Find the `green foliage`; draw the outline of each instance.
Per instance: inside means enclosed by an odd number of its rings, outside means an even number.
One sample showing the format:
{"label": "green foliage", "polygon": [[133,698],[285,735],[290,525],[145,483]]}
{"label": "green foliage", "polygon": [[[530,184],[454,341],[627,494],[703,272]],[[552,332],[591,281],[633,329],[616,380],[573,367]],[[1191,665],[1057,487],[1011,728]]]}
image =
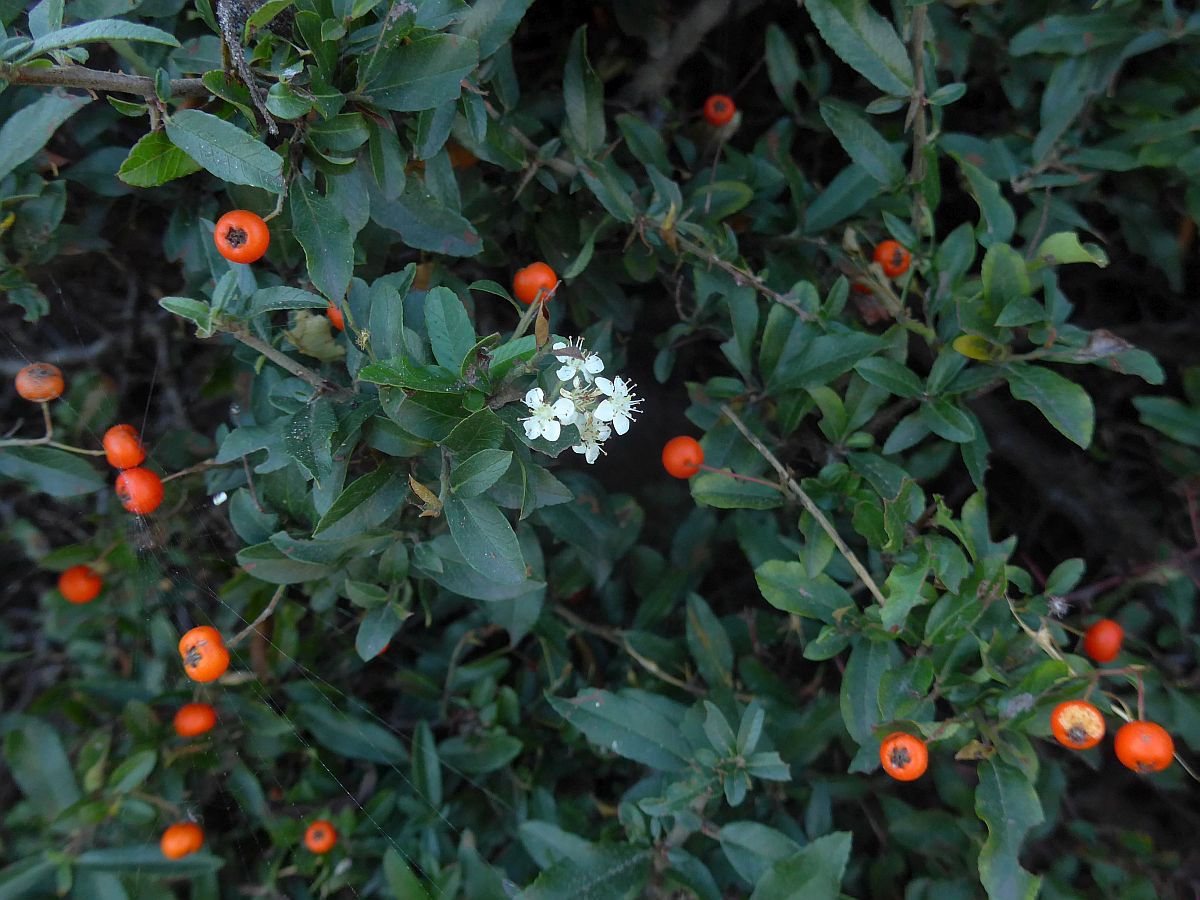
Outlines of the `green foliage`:
{"label": "green foliage", "polygon": [[[1180,292],[1200,198],[1194,65],[1200,21],[1169,4],[1108,3],[1090,12],[1009,2],[872,5],[863,0],[811,0],[732,10],[686,63],[658,50],[692,43],[666,2],[545,10],[527,0],[288,0],[243,4],[43,0],[32,8],[0,1],[0,286],[27,323],[58,323],[21,341],[22,352],[95,318],[110,330],[114,357],[152,343],[154,379],[132,391],[64,362],[69,393],[48,408],[48,434],[23,405],[0,442],[6,536],[26,564],[53,574],[83,562],[104,570],[105,592],[77,607],[32,575],[17,625],[0,627],[0,657],[19,700],[0,720],[10,787],[0,830],[0,897],[105,897],[234,896],[246,889],[292,897],[781,898],[1167,895],[1181,858],[1168,833],[1101,816],[1062,797],[1097,779],[1100,750],[1074,760],[1048,737],[1055,704],[1088,694],[1115,727],[1144,704],[1188,756],[1197,750],[1194,503],[1200,470],[1200,370],[1161,363],[1072,302],[1119,268]],[[1068,472],[1131,456],[1117,425],[1130,397],[1166,503],[1143,559],[1119,560],[1120,577],[1084,579],[1104,556],[1043,535],[1006,469],[1034,470],[1051,512],[1078,507]],[[148,467],[173,477],[157,514],[134,520],[117,507],[92,451],[105,428],[171,401],[178,419],[147,418]],[[230,674],[197,688],[175,662],[179,632],[211,623],[233,644]],[[78,258],[127,277],[137,310],[117,316],[86,293],[61,310],[63,272]],[[270,250],[249,267],[216,252],[213,221],[234,207],[268,218]],[[1102,675],[1072,647],[1093,610],[1119,617],[1130,635],[1118,668]],[[896,730],[929,742],[930,774],[902,787],[880,772],[879,744]],[[658,472],[658,448],[686,418],[704,448],[706,468],[682,486]],[[540,258],[559,274],[552,299],[525,307],[508,293],[514,271]],[[1183,766],[1138,785],[1186,833]],[[193,696],[218,707],[218,728],[190,741],[173,735],[170,715]],[[205,850],[168,861],[154,842],[168,823],[202,820]],[[260,84],[223,70],[219,12],[241,5],[234,36]],[[739,118],[717,131],[693,112],[717,88],[735,94]],[[912,252],[911,269],[889,279],[871,254],[888,237]],[[326,857],[302,849],[304,826],[328,817],[341,838]],[[671,78],[649,102],[624,92],[666,59]],[[766,64],[760,73],[717,38],[727,26]],[[130,97],[91,102],[120,68]]]}

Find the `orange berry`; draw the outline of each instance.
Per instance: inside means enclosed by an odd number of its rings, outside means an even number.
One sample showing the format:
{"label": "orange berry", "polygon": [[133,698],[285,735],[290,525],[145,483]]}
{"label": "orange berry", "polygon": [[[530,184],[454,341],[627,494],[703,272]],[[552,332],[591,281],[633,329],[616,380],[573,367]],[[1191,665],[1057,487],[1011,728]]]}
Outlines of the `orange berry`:
{"label": "orange berry", "polygon": [[330,305],[326,310],[326,315],[333,327],[339,331],[344,331],[345,328],[344,315],[340,308],[335,305]]}
{"label": "orange berry", "polygon": [[1059,743],[1071,749],[1082,750],[1096,746],[1103,739],[1106,729],[1104,718],[1097,707],[1085,701],[1072,700],[1059,703],[1051,713],[1051,727],[1054,736]]}
{"label": "orange berry", "polygon": [[1138,773],[1148,773],[1162,771],[1171,764],[1174,754],[1174,743],[1169,733],[1158,724],[1147,721],[1128,722],[1118,730],[1115,740],[1115,752],[1120,762],[1128,768]]}
{"label": "orange berry", "polygon": [[337,833],[330,821],[324,819],[315,821],[309,825],[305,832],[304,839],[305,846],[312,852],[318,854],[324,854],[328,852],[336,845],[338,837]]}
{"label": "orange berry", "polygon": [[107,460],[111,466],[122,470],[137,467],[145,460],[146,454],[138,432],[131,424],[118,424],[107,430],[102,440],[102,444]]}
{"label": "orange berry", "polygon": [[675,478],[687,479],[699,472],[704,460],[704,452],[698,441],[690,436],[682,435],[673,438],[667,442],[662,451],[662,462],[666,471]]}
{"label": "orange berry", "polygon": [[911,253],[895,240],[885,240],[876,246],[873,255],[874,261],[879,263],[885,274],[892,279],[905,273],[910,268]]}
{"label": "orange berry", "polygon": [[725,126],[733,119],[736,113],[736,106],[729,96],[722,94],[714,94],[706,99],[703,111],[704,117],[708,124],[716,128]]}
{"label": "orange berry", "polygon": [[164,496],[163,483],[157,474],[147,469],[135,467],[122,471],[116,481],[116,493],[122,505],[127,511],[140,515],[148,514],[159,508]]}
{"label": "orange berry", "polygon": [[214,242],[220,254],[230,261],[246,264],[259,260],[267,251],[270,240],[270,233],[266,222],[255,213],[245,210],[233,210],[223,215],[218,221],[214,230]]}
{"label": "orange berry", "polygon": [[544,262],[535,262],[515,272],[513,282],[513,292],[516,299],[528,306],[540,297],[547,302],[553,297],[553,293],[558,283],[558,277],[552,268]]}
{"label": "orange berry", "polygon": [[210,626],[200,626],[190,630],[181,638],[178,649],[187,675],[194,681],[205,683],[216,680],[228,669],[230,658],[222,637],[218,631]]}
{"label": "orange berry", "polygon": [[45,402],[59,398],[64,390],[64,381],[60,368],[48,363],[33,363],[22,368],[17,374],[14,381],[17,392],[24,399],[36,402]]}
{"label": "orange berry", "polygon": [[174,728],[178,736],[186,738],[198,736],[211,730],[217,724],[217,715],[213,706],[206,703],[188,703],[178,709],[173,721]]}
{"label": "orange berry", "polygon": [[60,574],[58,581],[58,590],[66,600],[75,604],[85,604],[96,598],[102,590],[103,581],[100,575],[88,565],[77,565],[69,568]]}
{"label": "orange berry", "polygon": [[1108,663],[1117,657],[1121,649],[1124,635],[1124,631],[1121,625],[1112,619],[1101,619],[1090,626],[1086,631],[1083,642],[1084,652],[1095,661],[1101,663]]}
{"label": "orange berry", "polygon": [[880,747],[880,759],[886,774],[899,781],[913,781],[921,777],[928,768],[928,751],[925,742],[919,738],[902,732],[896,732],[885,738]]}
{"label": "orange berry", "polygon": [[203,846],[204,838],[204,833],[200,826],[191,822],[184,822],[171,825],[163,832],[160,842],[161,853],[168,859],[178,859],[196,852]]}

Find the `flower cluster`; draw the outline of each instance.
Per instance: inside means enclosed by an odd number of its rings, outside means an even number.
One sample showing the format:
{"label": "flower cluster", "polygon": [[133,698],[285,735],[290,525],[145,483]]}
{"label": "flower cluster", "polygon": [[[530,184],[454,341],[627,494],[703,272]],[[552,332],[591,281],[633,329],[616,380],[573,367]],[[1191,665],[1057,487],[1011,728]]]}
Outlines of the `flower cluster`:
{"label": "flower cluster", "polygon": [[542,388],[534,387],[525,394],[524,402],[532,414],[522,420],[528,438],[532,440],[540,437],[552,442],[559,440],[564,426],[574,426],[580,439],[571,450],[583,455],[589,464],[594,463],[603,451],[602,444],[614,434],[625,435],[638,414],[641,401],[633,392],[634,385],[618,376],[611,380],[600,376],[605,364],[599,355],[583,349],[582,338],[571,342],[556,342],[552,348],[559,365],[556,373],[559,384],[557,398],[550,402]]}

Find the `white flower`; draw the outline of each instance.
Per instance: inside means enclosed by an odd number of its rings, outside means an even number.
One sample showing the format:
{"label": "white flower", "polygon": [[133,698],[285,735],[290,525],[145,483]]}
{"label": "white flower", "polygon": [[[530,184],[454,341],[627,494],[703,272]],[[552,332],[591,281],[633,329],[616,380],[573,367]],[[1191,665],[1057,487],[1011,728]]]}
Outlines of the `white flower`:
{"label": "white flower", "polygon": [[578,426],[580,437],[580,443],[572,447],[573,451],[584,455],[587,462],[593,465],[603,451],[600,444],[611,436],[612,431],[608,426],[598,421],[591,415],[587,415]]}
{"label": "white flower", "polygon": [[581,375],[589,384],[598,373],[604,370],[604,362],[597,354],[584,351],[582,347],[582,338],[578,338],[571,342],[556,342],[553,346],[554,350],[566,349],[570,348],[577,351],[579,355],[556,355],[556,359],[563,365],[557,370],[558,379],[563,382],[569,382]]}
{"label": "white flower", "polygon": [[524,400],[532,415],[522,420],[527,437],[531,440],[542,437],[550,441],[557,441],[561,432],[561,423],[574,421],[575,415],[575,406],[568,398],[561,398],[552,405],[545,402],[545,395],[541,388],[534,387],[526,393]]}
{"label": "white flower", "polygon": [[606,397],[598,405],[594,411],[595,418],[602,422],[610,422],[618,435],[625,435],[636,414],[640,413],[638,406],[642,401],[632,394],[633,384],[626,382],[618,375],[613,382],[601,377],[595,378],[595,384]]}

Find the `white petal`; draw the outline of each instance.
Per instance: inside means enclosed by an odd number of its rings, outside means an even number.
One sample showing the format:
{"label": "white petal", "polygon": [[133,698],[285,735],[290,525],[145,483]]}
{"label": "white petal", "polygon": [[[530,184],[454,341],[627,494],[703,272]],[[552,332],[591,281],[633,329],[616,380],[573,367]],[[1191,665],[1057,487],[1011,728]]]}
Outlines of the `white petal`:
{"label": "white petal", "polygon": [[522,421],[527,438],[531,440],[535,439],[540,435],[541,427],[539,423],[534,418],[528,418]]}
{"label": "white petal", "polygon": [[[575,368],[569,365],[564,365],[557,370],[556,374],[559,380],[563,382],[568,382],[575,376]],[[564,361],[562,357],[559,357],[560,361]]]}
{"label": "white petal", "polygon": [[565,397],[560,397],[552,406],[553,413],[555,417],[565,424],[569,424],[573,422],[576,415],[576,411],[574,403],[569,399]]}
{"label": "white petal", "polygon": [[607,440],[612,436],[612,430],[609,426],[602,424],[597,424],[597,439],[599,443]]}
{"label": "white petal", "polygon": [[604,362],[599,356],[593,354],[586,359],[584,363],[584,368],[587,373],[594,375],[604,370]]}
{"label": "white petal", "polygon": [[[594,418],[599,421],[603,422],[612,420],[615,414],[614,407],[610,400],[606,399],[598,404],[593,413]],[[597,383],[601,380],[602,379],[597,379]]]}
{"label": "white petal", "polygon": [[599,456],[600,450],[597,444],[593,444],[588,447],[585,456],[585,458],[588,464],[594,464]]}
{"label": "white petal", "polygon": [[552,344],[552,350],[558,350],[563,349],[569,346],[566,342],[559,341]]}
{"label": "white petal", "polygon": [[540,387],[534,387],[527,392],[524,398],[524,404],[532,410],[543,403],[544,399],[544,393]]}
{"label": "white petal", "polygon": [[623,435],[628,432],[630,425],[630,419],[623,415],[616,415],[613,419],[613,427],[618,435]]}
{"label": "white petal", "polygon": [[571,449],[576,453],[583,454],[589,450],[583,443],[578,445],[573,445]]}
{"label": "white petal", "polygon": [[614,390],[614,383],[605,378],[601,377],[596,377],[595,382],[596,386],[605,394],[611,396]]}
{"label": "white petal", "polygon": [[558,421],[550,419],[543,422],[541,427],[541,431],[543,435],[547,440],[552,442],[557,441],[561,433],[561,427]]}

